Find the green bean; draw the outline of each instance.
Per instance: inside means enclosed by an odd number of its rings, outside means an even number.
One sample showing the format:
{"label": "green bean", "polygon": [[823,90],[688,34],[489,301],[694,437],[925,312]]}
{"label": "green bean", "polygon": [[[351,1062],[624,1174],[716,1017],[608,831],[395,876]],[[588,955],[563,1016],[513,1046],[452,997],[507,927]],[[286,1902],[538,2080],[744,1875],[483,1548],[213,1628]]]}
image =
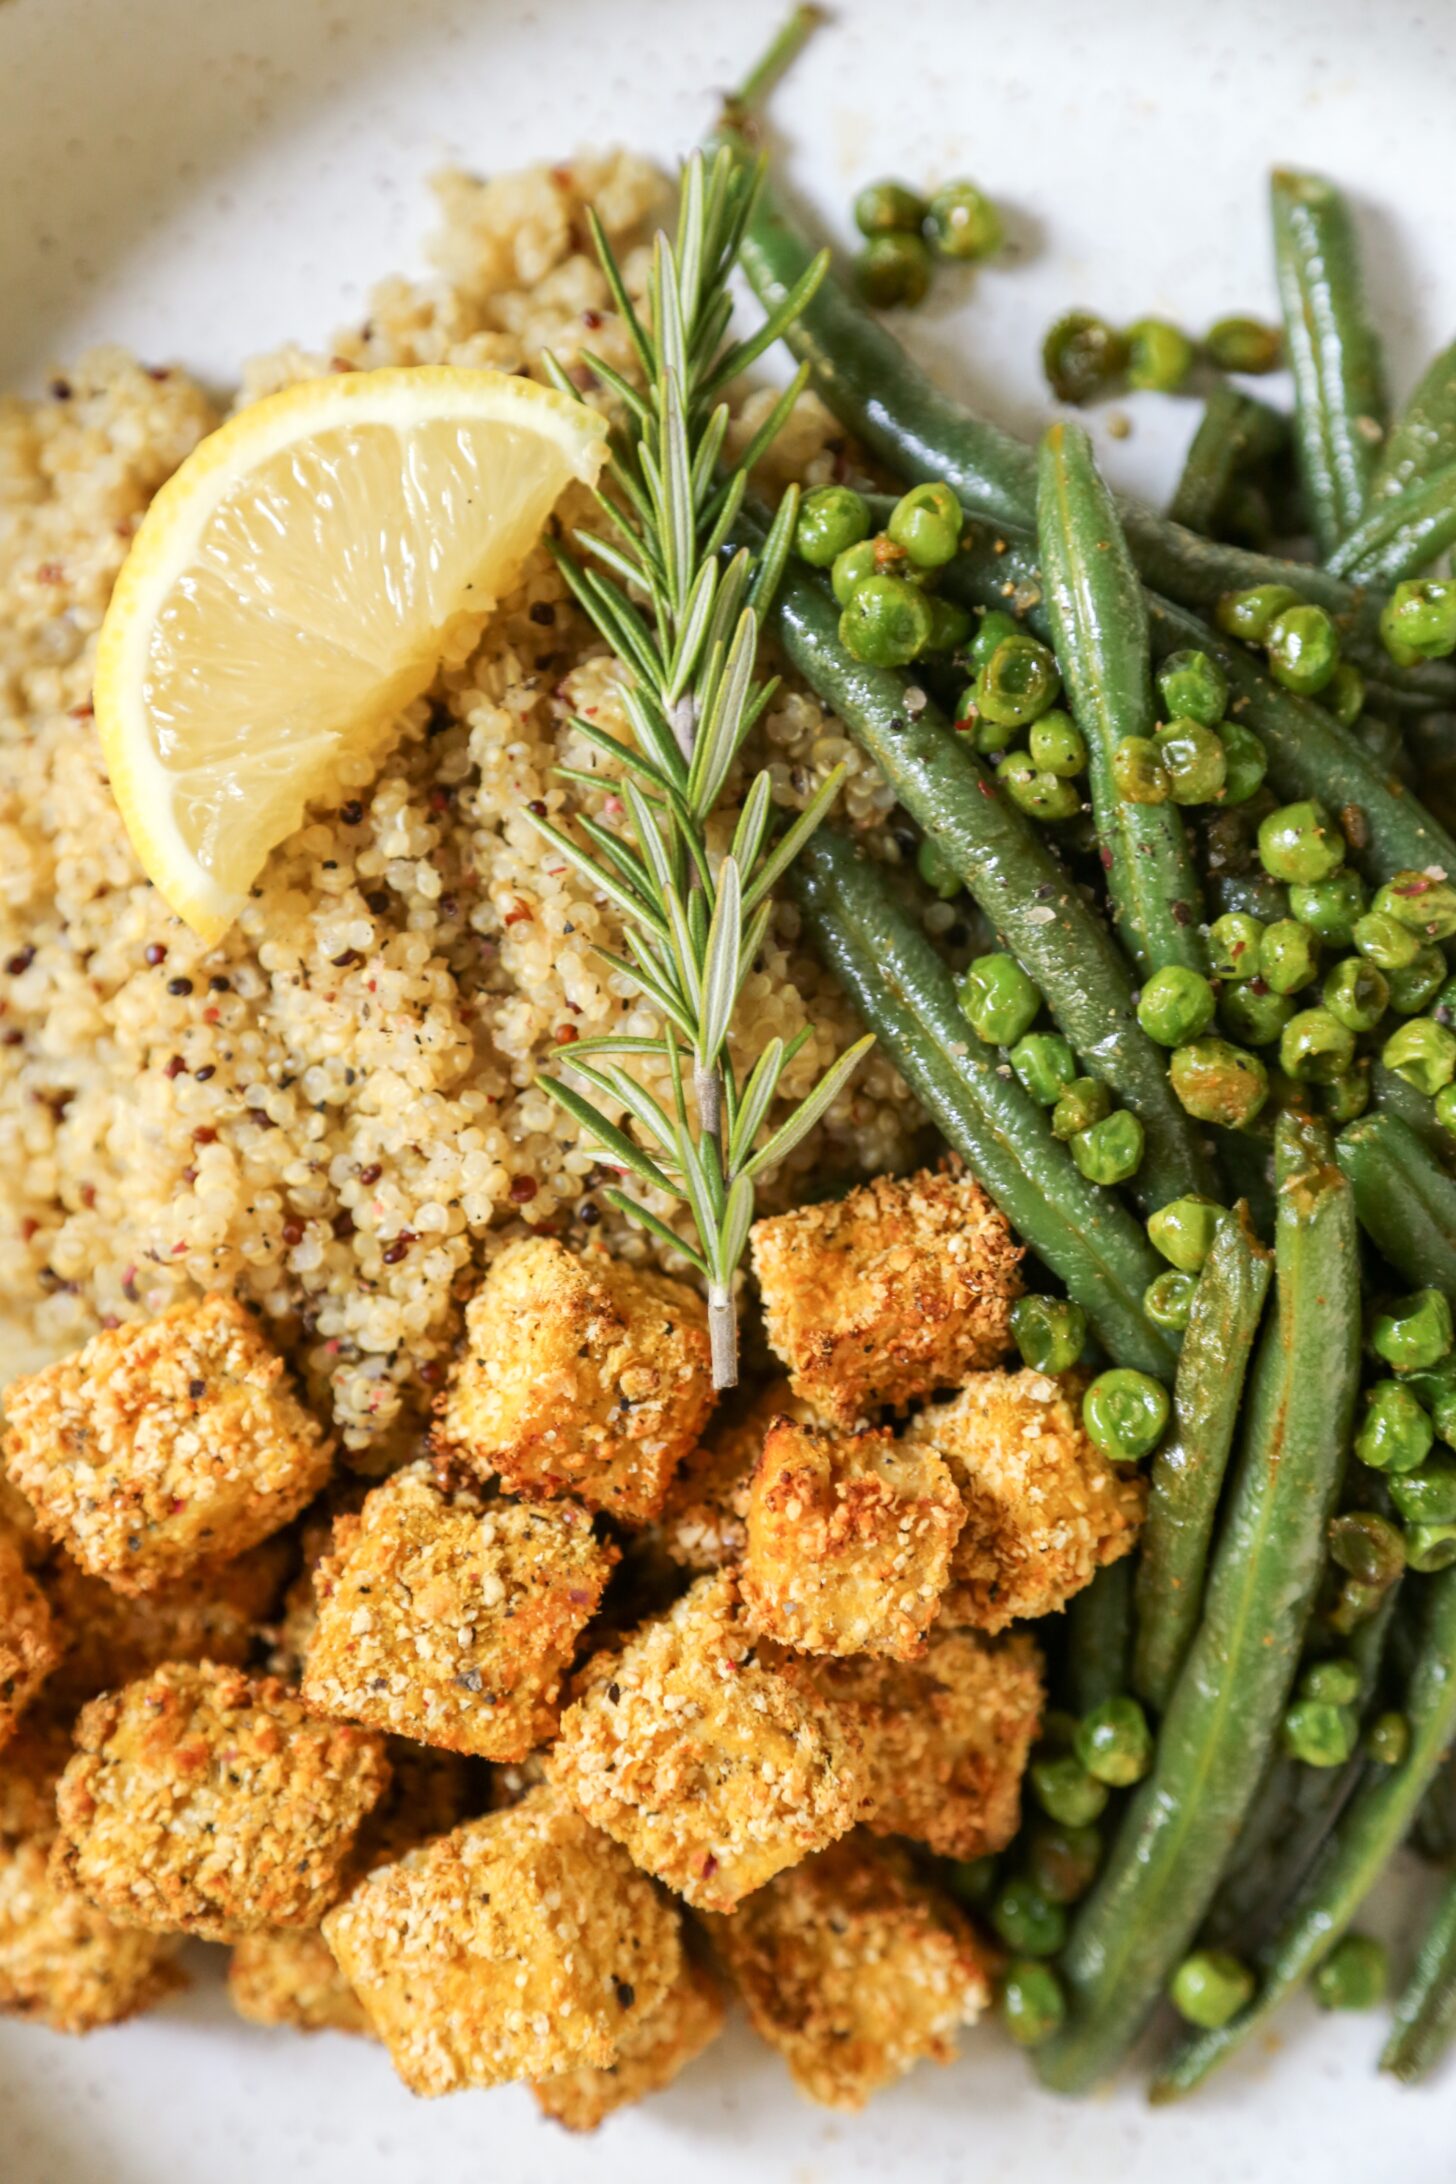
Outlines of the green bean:
{"label": "green bean", "polygon": [[1132,1626],[1133,1557],[1125,1556],[1102,1569],[1068,1604],[1065,1634],[1065,1666],[1068,1707],[1083,1716],[1110,1699],[1120,1697],[1128,1691],[1128,1666]]}
{"label": "green bean", "polygon": [[995,784],[973,752],[928,699],[918,708],[906,675],[858,663],[839,642],[835,604],[814,577],[791,568],[776,600],[776,627],[787,657],[875,760],[904,805],[938,847],[1044,996],[1051,1014],[1084,1063],[1143,1124],[1147,1140],[1135,1190],[1151,1206],[1207,1184],[1210,1172],[1199,1135],[1171,1092],[1161,1055],[1136,1022],[1130,974],[1110,932],[1076,887],[1038,829]]}
{"label": "green bean", "polygon": [[1131,1678],[1133,1690],[1161,1715],[1166,1707],[1199,1621],[1203,1587],[1221,1489],[1233,1443],[1244,1383],[1270,1277],[1270,1257],[1249,1226],[1247,1205],[1220,1223],[1198,1282],[1175,1381],[1173,1428],[1152,1464],[1147,1512],[1140,1540],[1135,1592],[1137,1619]]}
{"label": "green bean", "polygon": [[1349,1442],[1360,1356],[1359,1270],[1353,1206],[1323,1127],[1289,1111],[1275,1125],[1278,1192],[1275,1312],[1261,1342],[1246,1411],[1241,1459],[1210,1575],[1203,1615],[1165,1713],[1152,1768],[1131,1803],[1098,1884],[1079,1910],[1063,1961],[1070,2005],[1067,2028],[1037,2059],[1045,2083],[1066,2093],[1085,2090],[1116,2068],[1187,1950],[1209,1903],[1274,1747],[1325,1560],[1325,1531]]}
{"label": "green bean", "polygon": [[1422,1856],[1434,1863],[1449,1865],[1456,1861],[1456,1752],[1448,1755],[1434,1777],[1422,1801],[1414,1826],[1412,1841]]}
{"label": "green bean", "polygon": [[1125,946],[1144,975],[1171,964],[1206,974],[1202,893],[1177,805],[1136,803],[1119,792],[1112,762],[1119,742],[1128,736],[1150,737],[1157,724],[1143,595],[1111,497],[1097,470],[1088,434],[1076,425],[1054,425],[1043,440],[1039,461],[1038,539],[1055,647],[1072,710],[1087,743],[1089,788],[1114,921]]}
{"label": "green bean", "polygon": [[1305,506],[1321,561],[1326,560],[1361,520],[1369,498],[1386,421],[1386,404],[1379,344],[1366,313],[1353,221],[1341,193],[1323,177],[1277,169],[1271,177],[1275,262],[1296,399],[1294,441]]}
{"label": "green bean", "polygon": [[1437,1287],[1456,1303],[1456,1182],[1404,1121],[1390,1109],[1365,1115],[1341,1132],[1336,1156],[1353,1189],[1361,1226],[1389,1264],[1413,1286]]}
{"label": "green bean", "polygon": [[1278,453],[1288,436],[1288,420],[1268,406],[1221,380],[1209,395],[1201,422],[1194,433],[1168,513],[1171,521],[1202,535],[1210,537],[1233,480],[1241,471]]}
{"label": "green bean", "polygon": [[1378,1112],[1394,1114],[1417,1136],[1430,1154],[1444,1166],[1449,1166],[1455,1146],[1451,1135],[1437,1120],[1433,1103],[1426,1095],[1375,1060],[1371,1068],[1372,1105]]}
{"label": "green bean", "polygon": [[1456,461],[1456,342],[1435,356],[1389,432],[1378,463],[1374,490],[1379,495],[1396,494]]}
{"label": "green bean", "polygon": [[819,830],[794,867],[794,883],[809,932],[827,963],[948,1142],[962,1154],[1010,1222],[1083,1308],[1100,1343],[1118,1361],[1172,1381],[1177,1347],[1141,1313],[1142,1292],[1159,1264],[1143,1232],[1116,1197],[1085,1181],[1051,1131],[1044,1112],[1010,1074],[1002,1076],[994,1053],[968,1036],[952,974],[922,930],[901,908],[883,873],[831,825]]}
{"label": "green bean", "polygon": [[1446,1885],[1424,1937],[1410,1978],[1396,2004],[1392,2029],[1381,2055],[1380,2067],[1406,2084],[1416,2084],[1428,2077],[1447,2052],[1456,2034],[1456,1880],[1454,1876]]}
{"label": "green bean", "polygon": [[1456,543],[1456,465],[1455,461],[1435,473],[1412,482],[1400,495],[1376,498],[1362,521],[1352,529],[1328,560],[1328,568],[1351,581],[1387,589],[1428,569]]}
{"label": "green bean", "polygon": [[1275,1932],[1258,1953],[1259,1990],[1253,2003],[1217,2032],[1200,2034],[1181,2044],[1151,2090],[1156,2103],[1175,2099],[1195,2088],[1267,2021],[1280,2002],[1324,1961],[1348,1929],[1370,1889],[1407,1832],[1426,1789],[1456,1731],[1456,1567],[1424,1581],[1424,1625],[1403,1705],[1411,1729],[1407,1757],[1397,1767],[1370,1765],[1321,1854]]}

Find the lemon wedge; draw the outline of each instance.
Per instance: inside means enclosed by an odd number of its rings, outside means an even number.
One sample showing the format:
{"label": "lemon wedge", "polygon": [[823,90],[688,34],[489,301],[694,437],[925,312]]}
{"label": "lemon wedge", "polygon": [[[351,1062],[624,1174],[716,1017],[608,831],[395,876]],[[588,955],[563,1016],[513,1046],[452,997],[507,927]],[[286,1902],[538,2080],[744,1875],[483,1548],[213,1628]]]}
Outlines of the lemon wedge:
{"label": "lemon wedge", "polygon": [[378,755],[399,711],[428,686],[444,653],[463,651],[514,579],[568,482],[595,480],[605,456],[605,423],[591,410],[528,380],[486,371],[429,366],[378,370],[300,383],[244,409],[201,443],[154,498],[123,565],[100,635],[93,705],[113,791],[140,861],[169,906],[208,944],[236,918],[267,856],[347,767],[353,783]]}

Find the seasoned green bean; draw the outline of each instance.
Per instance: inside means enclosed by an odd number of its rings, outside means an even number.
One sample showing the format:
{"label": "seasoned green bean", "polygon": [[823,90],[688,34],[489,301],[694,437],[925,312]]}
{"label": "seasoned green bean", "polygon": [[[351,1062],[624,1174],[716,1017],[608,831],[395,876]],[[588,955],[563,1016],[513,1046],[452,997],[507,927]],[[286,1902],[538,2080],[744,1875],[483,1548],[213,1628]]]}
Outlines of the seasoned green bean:
{"label": "seasoned green bean", "polygon": [[1380,2057],[1380,2067],[1406,2084],[1416,2084],[1428,2077],[1449,2050],[1456,2033],[1456,1880],[1454,1876],[1446,1885],[1424,1937],[1412,1975],[1396,2003],[1393,2028]]}
{"label": "seasoned green bean", "polygon": [[1456,1182],[1399,1115],[1389,1108],[1363,1116],[1340,1133],[1336,1156],[1353,1189],[1361,1226],[1392,1267],[1414,1286],[1437,1287],[1456,1303]]}

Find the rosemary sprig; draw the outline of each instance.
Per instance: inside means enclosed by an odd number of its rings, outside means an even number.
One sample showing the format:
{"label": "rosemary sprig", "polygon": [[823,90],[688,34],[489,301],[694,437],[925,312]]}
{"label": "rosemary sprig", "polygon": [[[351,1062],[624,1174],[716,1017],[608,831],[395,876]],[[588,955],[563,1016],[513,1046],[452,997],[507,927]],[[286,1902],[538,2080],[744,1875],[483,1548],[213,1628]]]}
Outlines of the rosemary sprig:
{"label": "rosemary sprig", "polygon": [[[797,374],[733,465],[725,465],[726,385],[781,337],[824,275],[821,258],[751,337],[729,341],[730,281],[763,174],[723,148],[708,159],[696,152],[683,171],[675,239],[657,236],[643,323],[598,221],[592,216],[594,244],[643,373],[640,390],[589,352],[582,361],[618,395],[625,413],[597,499],[602,531],[579,529],[555,553],[571,590],[616,655],[632,745],[578,716],[572,725],[613,762],[625,816],[619,829],[576,815],[587,846],[542,818],[536,827],[623,915],[627,956],[598,953],[634,984],[662,1022],[660,1037],[583,1039],[570,1049],[571,1077],[539,1080],[615,1164],[688,1205],[698,1241],[690,1246],[626,1191],[608,1190],[609,1201],[690,1258],[707,1281],[714,1385],[737,1382],[737,1339],[731,1286],[753,1219],[756,1178],[809,1132],[845,1084],[871,1039],[849,1048],[779,1128],[758,1142],[784,1073],[808,1034],[770,1041],[742,1084],[730,1060],[729,1037],[741,991],[769,928],[772,889],[833,802],[845,770],[837,767],[786,831],[775,830],[769,774],[760,771],[744,800],[729,852],[714,868],[706,831],[740,749],[778,687],[758,674],[759,627],[781,577],[797,516],[798,488],[786,491],[761,550],[724,554],[752,469],[785,421],[806,377]],[[625,1065],[636,1056],[666,1063],[672,1103],[664,1106]],[[560,391],[581,397],[554,357],[546,361]],[[625,1127],[612,1121],[589,1092],[623,1113]]]}

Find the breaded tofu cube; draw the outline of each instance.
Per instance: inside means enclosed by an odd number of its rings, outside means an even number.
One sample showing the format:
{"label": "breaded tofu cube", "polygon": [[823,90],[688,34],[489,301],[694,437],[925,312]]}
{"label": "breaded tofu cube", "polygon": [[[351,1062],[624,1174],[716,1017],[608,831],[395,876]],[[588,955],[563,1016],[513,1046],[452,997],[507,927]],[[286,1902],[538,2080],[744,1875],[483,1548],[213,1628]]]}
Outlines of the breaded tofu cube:
{"label": "breaded tofu cube", "polygon": [[67,1720],[43,1708],[33,1710],[0,1756],[0,2013],[31,2019],[60,2032],[79,2034],[123,2020],[149,2008],[186,1982],[174,1961],[181,1940],[117,1924],[72,1891],[57,1885],[47,1868],[57,1831],[56,1785],[73,1749]]}
{"label": "breaded tofu cube", "polygon": [[991,1999],[990,1960],[965,1920],[950,1901],[915,1878],[907,1857],[857,1836],[791,1868],[746,1902],[733,1917],[711,1921],[715,1942],[757,2032],[782,2055],[799,2089],[824,2105],[853,2110],[922,2060],[951,2061],[957,2028],[974,2023]]}
{"label": "breaded tofu cube", "polygon": [[898,1405],[960,1383],[969,1371],[998,1362],[1010,1346],[1009,1309],[1020,1291],[1021,1248],[1002,1215],[968,1172],[946,1169],[899,1179],[879,1176],[838,1202],[810,1205],[762,1220],[752,1230],[753,1265],[760,1285],[769,1343],[788,1368],[795,1392],[831,1422],[848,1427],[880,1405]]}
{"label": "breaded tofu cube", "polygon": [[963,1520],[962,1503],[949,1469],[926,1443],[898,1444],[889,1430],[844,1434],[783,1418],[774,1422],[766,1436],[750,1488],[745,1555],[740,1576],[743,1601],[754,1627],[784,1644],[815,1654],[879,1654],[903,1660],[918,1654],[949,1577],[952,1551]]}
{"label": "breaded tofu cube", "polygon": [[1107,1462],[1083,1430],[1080,1407],[1086,1379],[1075,1373],[1053,1378],[1031,1370],[974,1374],[954,1400],[925,1409],[912,1422],[906,1440],[929,1442],[950,1465],[967,1513],[952,1561],[952,1584],[941,1609],[947,1621],[996,1633],[1015,1619],[1033,1619],[1060,1610],[1099,1570],[1134,1548],[1145,1508],[1146,1486],[1140,1474]]}
{"label": "breaded tofu cube", "polygon": [[636,1863],[702,1909],[728,1911],[784,1868],[848,1830],[863,1799],[862,1741],[853,1723],[816,1693],[807,1666],[792,1660],[768,1666],[754,1658],[755,1639],[730,1572],[702,1577],[668,1612],[643,1625],[618,1653],[597,1656],[586,1671],[584,1694],[566,1712],[547,1769],[593,1822],[625,1846]]}
{"label": "breaded tofu cube", "polygon": [[875,1834],[911,1837],[944,1857],[969,1860],[1002,1850],[1019,1826],[1021,1784],[1046,1699],[1039,1653],[1024,1633],[993,1641],[977,1631],[944,1631],[937,1623],[924,1656],[908,1664],[863,1658],[823,1663],[818,1679],[825,1694],[849,1708],[863,1732],[869,1783],[861,1820]]}
{"label": "breaded tofu cube", "polygon": [[619,1848],[587,1823],[563,1796],[543,1785],[511,1807],[467,1824],[369,1875],[323,1920],[324,1935],[405,2084],[422,2096],[610,2064],[637,2020],[658,2008],[678,1977],[682,1960],[679,1914]]}
{"label": "breaded tofu cube", "polygon": [[813,1423],[812,1408],[794,1395],[786,1378],[778,1378],[748,1401],[716,1413],[701,1443],[683,1460],[670,1485],[658,1521],[663,1547],[676,1564],[697,1574],[740,1564],[746,1547],[746,1525],[750,1484],[768,1429],[778,1417]]}
{"label": "breaded tofu cube", "polygon": [[0,1747],[4,1746],[16,1729],[20,1716],[51,1672],[60,1656],[61,1644],[45,1594],[28,1571],[20,1541],[9,1528],[0,1523]]}
{"label": "breaded tofu cube", "polygon": [[75,1888],[119,1921],[160,1931],[181,1930],[209,1940],[229,1940],[260,1927],[312,1927],[338,1895],[360,1824],[384,1792],[390,1775],[382,1737],[368,1729],[313,1719],[286,1685],[210,1665],[165,1664],[148,1677],[89,1702],[76,1724],[77,1751],[61,1780],[57,1803],[61,1829],[52,1857],[52,1879]]}
{"label": "breaded tofu cube", "polygon": [[11,1477],[35,1509],[42,1531],[64,1546],[84,1571],[128,1592],[144,1592],[176,1580],[200,1563],[236,1557],[289,1522],[316,1493],[331,1467],[330,1444],[289,1387],[284,1363],[236,1298],[214,1295],[174,1307],[153,1320],[102,1331],[79,1352],[6,1390],[5,1460]]}
{"label": "breaded tofu cube", "polygon": [[591,2133],[614,2111],[664,2089],[708,2046],[721,2030],[726,2012],[718,1983],[705,1968],[685,1956],[677,1980],[653,2010],[639,2015],[620,2041],[615,2061],[604,2068],[581,2067],[538,2082],[532,2087],[543,2113],[573,2132]]}
{"label": "breaded tofu cube", "polygon": [[165,1662],[209,1662],[241,1668],[263,1639],[268,1617],[277,1601],[293,1556],[290,1541],[275,1535],[231,1562],[201,1564],[181,1578],[146,1594],[126,1594],[85,1573],[62,1551],[45,1574],[65,1650],[49,1687],[49,1699],[76,1709],[99,1693],[137,1680]]}
{"label": "breaded tofu cube", "polygon": [[305,1702],[317,1711],[370,1724],[430,1744],[499,1760],[519,1760],[556,1730],[558,1695],[580,1634],[597,1606],[619,1551],[595,1539],[590,1515],[574,1501],[531,1506],[443,1492],[423,1463],[401,1471],[369,1494],[358,1517],[341,1517],[334,1526],[333,1549],[315,1570],[316,1619],[306,1652],[302,1688]]}
{"label": "breaded tofu cube", "polygon": [[507,1491],[535,1501],[569,1494],[629,1525],[642,1525],[657,1515],[676,1465],[696,1443],[713,1403],[705,1306],[683,1282],[616,1262],[601,1250],[576,1255],[552,1239],[537,1237],[506,1246],[466,1311],[466,1353],[443,1403],[436,1445],[482,1477],[498,1475]]}

